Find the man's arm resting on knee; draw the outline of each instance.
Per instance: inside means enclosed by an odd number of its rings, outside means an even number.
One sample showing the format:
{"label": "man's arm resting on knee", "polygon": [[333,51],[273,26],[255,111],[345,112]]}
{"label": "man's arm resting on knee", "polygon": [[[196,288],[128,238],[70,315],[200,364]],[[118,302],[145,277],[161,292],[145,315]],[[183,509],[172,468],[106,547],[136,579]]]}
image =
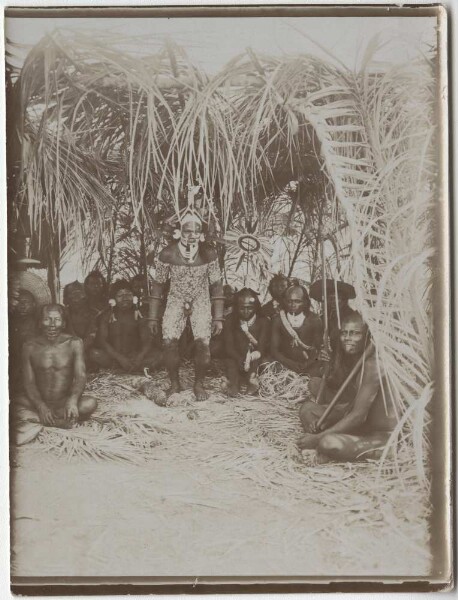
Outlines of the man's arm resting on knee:
{"label": "man's arm resting on knee", "polygon": [[40,417],[40,421],[46,425],[50,425],[54,424],[54,419],[52,412],[42,398],[36,383],[35,375],[31,361],[33,346],[33,342],[26,342],[23,347],[22,352],[22,364],[24,388],[27,397],[38,412]]}
{"label": "man's arm resting on knee", "polygon": [[238,363],[242,360],[242,358],[237,351],[235,343],[234,334],[235,320],[230,316],[225,322],[222,333],[223,337],[224,344],[224,348],[227,358],[230,358],[234,360]]}
{"label": "man's arm resting on knee", "polygon": [[148,355],[151,351],[153,346],[153,339],[152,334],[147,324],[147,323],[140,322],[139,330],[140,342],[140,350],[136,357],[136,362],[139,366],[142,362]]}
{"label": "man's arm resting on knee", "polygon": [[66,410],[68,418],[78,417],[78,403],[83,393],[86,383],[86,367],[84,357],[84,345],[81,339],[75,339],[71,341],[74,361],[73,364],[73,380],[70,394],[66,402]]}
{"label": "man's arm resting on knee", "polygon": [[123,355],[116,351],[108,341],[108,321],[109,317],[105,314],[101,319],[98,334],[98,341],[100,346],[106,353],[109,357],[118,363],[122,365],[122,362],[125,360]]}

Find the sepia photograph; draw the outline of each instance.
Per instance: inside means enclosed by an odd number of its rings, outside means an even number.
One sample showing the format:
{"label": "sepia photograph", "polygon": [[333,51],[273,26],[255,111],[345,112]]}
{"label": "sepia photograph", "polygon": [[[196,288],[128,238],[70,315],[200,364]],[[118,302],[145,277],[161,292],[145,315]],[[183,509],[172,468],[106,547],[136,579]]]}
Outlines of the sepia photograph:
{"label": "sepia photograph", "polygon": [[100,9],[6,8],[5,33],[11,578],[13,589],[27,595],[27,586],[55,586],[81,583],[266,582],[326,583],[348,581],[420,582],[449,588],[452,580],[451,481],[450,292],[446,11],[438,6],[358,10],[308,7]]}

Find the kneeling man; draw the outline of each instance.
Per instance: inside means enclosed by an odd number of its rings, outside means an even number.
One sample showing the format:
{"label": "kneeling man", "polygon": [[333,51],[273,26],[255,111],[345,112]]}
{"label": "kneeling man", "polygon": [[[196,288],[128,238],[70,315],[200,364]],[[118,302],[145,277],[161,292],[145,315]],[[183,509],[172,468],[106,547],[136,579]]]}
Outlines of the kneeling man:
{"label": "kneeling man", "polygon": [[226,359],[226,373],[228,381],[227,394],[231,397],[235,397],[239,392],[243,378],[247,380],[247,394],[257,394],[259,384],[257,373],[258,367],[266,360],[270,330],[270,323],[267,318],[259,315],[260,305],[257,293],[248,288],[244,288],[236,294],[233,311],[224,322],[223,335]]}
{"label": "kneeling man", "polygon": [[[374,349],[369,349],[360,368],[348,385],[342,400],[337,404],[319,428],[318,421],[326,409],[326,405],[308,401],[302,405],[299,414],[305,433],[298,441],[298,446],[302,449],[316,449],[320,458],[324,461],[329,459],[343,462],[379,458],[387,441],[396,424],[396,419],[393,403],[388,390]],[[330,402],[337,390],[358,362],[368,344],[369,336],[368,328],[359,313],[353,312],[344,318],[340,332],[339,345],[333,357],[330,377],[328,381],[334,388],[331,393],[329,388],[325,390],[325,402]],[[318,388],[318,381],[311,380],[311,392],[316,392]]]}
{"label": "kneeling man", "polygon": [[272,318],[271,356],[283,366],[299,374],[312,374],[318,372],[322,363],[318,359],[319,352],[323,336],[321,319],[311,311],[311,302],[305,287],[295,283],[287,289],[282,300],[282,306],[280,312]]}
{"label": "kneeling man", "polygon": [[56,427],[71,428],[76,421],[87,419],[98,406],[95,397],[83,394],[86,383],[86,371],[84,359],[84,348],[82,340],[64,332],[65,322],[65,308],[59,304],[43,305],[39,317],[40,335],[24,343],[22,354],[22,366],[24,381],[24,393],[17,397],[15,403],[17,408],[26,408],[26,418],[19,419]]}

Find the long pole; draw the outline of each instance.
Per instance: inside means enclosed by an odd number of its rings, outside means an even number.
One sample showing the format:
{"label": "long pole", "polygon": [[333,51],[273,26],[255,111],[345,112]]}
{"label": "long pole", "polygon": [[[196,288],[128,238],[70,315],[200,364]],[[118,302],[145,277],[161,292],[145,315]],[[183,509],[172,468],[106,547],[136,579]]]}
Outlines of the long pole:
{"label": "long pole", "polygon": [[324,241],[322,238],[321,243],[321,247],[322,269],[323,295],[324,317],[324,335],[328,338],[328,301],[327,296],[326,273],[325,249]]}
{"label": "long pole", "polygon": [[[328,303],[327,296],[326,273],[325,251],[324,246],[324,241],[322,238],[321,243],[322,276],[323,290],[324,321],[323,344],[324,348],[329,352],[329,343],[328,320]],[[330,362],[328,362],[325,368],[321,379],[316,401],[320,404],[325,391],[326,381],[328,377],[330,369]]]}

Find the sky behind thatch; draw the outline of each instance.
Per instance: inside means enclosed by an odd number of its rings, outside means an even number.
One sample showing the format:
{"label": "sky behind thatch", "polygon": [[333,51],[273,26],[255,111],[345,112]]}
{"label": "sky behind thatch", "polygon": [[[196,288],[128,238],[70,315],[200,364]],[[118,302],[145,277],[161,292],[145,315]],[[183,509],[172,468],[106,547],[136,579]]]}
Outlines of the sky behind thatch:
{"label": "sky behind thatch", "polygon": [[[379,59],[389,61],[403,61],[412,59],[417,53],[426,50],[428,45],[435,45],[435,29],[437,22],[436,17],[313,17],[275,18],[267,17],[263,18],[43,18],[5,18],[5,34],[10,41],[23,45],[34,45],[47,33],[59,28],[88,33],[104,31],[116,33],[116,43],[121,44],[124,37],[136,36],[139,44],[129,45],[130,51],[145,54],[159,47],[167,36],[186,49],[191,59],[209,73],[214,73],[249,45],[257,52],[278,56],[309,52],[321,58],[329,58],[325,51],[303,36],[301,32],[311,37],[350,68],[356,67],[369,41],[377,34],[387,43],[379,54]],[[27,47],[16,50],[18,67],[27,51]]]}

